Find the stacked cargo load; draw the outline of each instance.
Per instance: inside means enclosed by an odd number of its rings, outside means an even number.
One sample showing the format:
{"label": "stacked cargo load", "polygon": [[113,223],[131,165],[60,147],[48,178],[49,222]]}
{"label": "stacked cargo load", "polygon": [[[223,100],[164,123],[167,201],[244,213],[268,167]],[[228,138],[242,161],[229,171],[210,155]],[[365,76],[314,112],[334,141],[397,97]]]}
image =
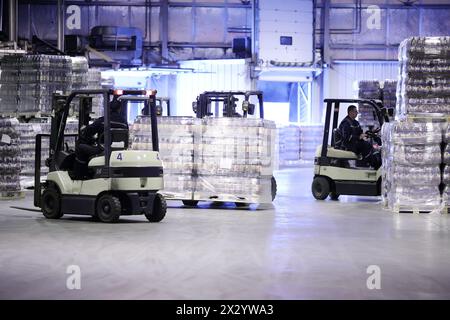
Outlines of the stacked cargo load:
{"label": "stacked cargo load", "polygon": [[382,99],[383,105],[388,111],[390,121],[393,121],[395,116],[396,101],[396,97],[397,81],[395,80],[386,80],[383,82],[382,93]]}
{"label": "stacked cargo load", "polygon": [[300,164],[300,127],[295,125],[291,125],[287,126],[283,126],[277,129],[278,133],[279,157],[279,166],[282,167],[292,166],[296,166]]}
{"label": "stacked cargo load", "polygon": [[322,144],[323,140],[323,124],[312,124],[310,125],[302,125],[300,128],[301,133],[300,142],[300,158],[302,163],[307,164],[314,164],[315,152],[318,146]]}
{"label": "stacked cargo load", "polygon": [[251,203],[268,203],[272,202],[271,180],[273,175],[275,152],[276,127],[274,122],[262,119],[238,118],[204,118],[201,134],[194,147],[199,149],[194,152],[194,163],[198,176],[194,198],[196,200],[240,201]]}
{"label": "stacked cargo load", "polygon": [[71,76],[72,66],[70,57],[64,56],[40,55],[13,55],[3,57],[1,61],[2,74],[0,78],[0,98],[3,113],[18,113],[21,115],[33,115],[37,113],[46,114],[51,114],[51,109],[52,93],[59,91],[64,93],[71,90],[71,84],[72,80]]}
{"label": "stacked cargo load", "polygon": [[450,115],[450,37],[415,37],[404,40],[400,45],[399,50],[399,60],[400,64],[399,81],[397,86],[398,114],[400,119],[410,116],[420,116],[438,114]]}
{"label": "stacked cargo load", "polygon": [[[51,127],[50,118],[35,118],[32,122],[24,123],[17,123],[15,127],[20,139],[20,161],[21,167],[20,174],[21,184],[23,188],[26,188],[34,186],[35,156],[36,134],[50,134]],[[49,138],[43,138],[41,150],[41,177],[45,177],[48,173],[48,168],[45,164],[45,160],[49,157]],[[73,134],[77,133],[78,127],[78,121],[69,119],[67,123],[65,132],[68,134]],[[65,142],[67,142],[70,149],[75,150],[75,138],[66,138]]]}
{"label": "stacked cargo load", "polygon": [[[236,118],[206,118],[202,119],[178,117],[158,117],[158,132],[161,158],[163,162],[164,172],[164,186],[163,194],[169,199],[245,202],[250,203],[270,203],[272,199],[272,176],[275,163],[275,150],[276,128],[274,122],[260,119]],[[137,118],[131,129],[132,149],[143,150],[151,149],[151,139],[150,118],[142,116]]]}
{"label": "stacked cargo load", "polygon": [[0,118],[0,199],[8,199],[20,197],[22,195],[20,181],[20,158],[19,136],[14,127],[19,122],[14,118]]}
{"label": "stacked cargo load", "polygon": [[395,122],[383,128],[383,165],[384,169],[383,194],[387,199],[386,204],[388,208],[396,212],[406,211],[421,212],[429,212],[442,210],[441,187],[441,173],[442,153],[441,149],[443,124],[430,122],[420,123],[408,122]]}
{"label": "stacked cargo load", "polygon": [[17,55],[3,56],[0,61],[0,112],[3,114],[14,114],[17,112],[18,104],[17,98],[18,100],[19,80],[19,62],[21,56]]}
{"label": "stacked cargo load", "polygon": [[[99,69],[89,68],[87,74],[87,88],[85,89],[102,89],[102,79],[101,72]],[[93,96],[92,106],[92,110],[93,114],[97,117],[103,116],[103,96],[99,95],[94,95],[96,96]]]}
{"label": "stacked cargo load", "polygon": [[[375,80],[364,80],[358,82],[358,98],[362,99],[377,100],[382,100],[382,91],[381,86],[379,81]],[[366,104],[360,103],[358,107],[358,113],[359,111],[358,120],[363,129],[368,129],[378,125],[378,121],[375,113],[372,107]]]}
{"label": "stacked cargo load", "polygon": [[[169,198],[175,198],[192,199],[195,187],[196,177],[194,173],[194,130],[200,130],[201,119],[186,117],[158,117],[158,127],[159,149],[160,156],[164,167],[164,194]],[[151,118],[147,116],[139,116],[131,127],[130,136],[132,149],[137,150],[152,150]]]}

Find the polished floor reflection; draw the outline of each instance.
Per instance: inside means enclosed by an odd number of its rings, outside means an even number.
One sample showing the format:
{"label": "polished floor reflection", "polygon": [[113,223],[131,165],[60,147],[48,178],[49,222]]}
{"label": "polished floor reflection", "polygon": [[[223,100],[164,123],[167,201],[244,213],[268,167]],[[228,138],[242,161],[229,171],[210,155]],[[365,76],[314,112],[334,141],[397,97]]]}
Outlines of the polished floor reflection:
{"label": "polished floor reflection", "polygon": [[[393,214],[382,209],[378,198],[343,197],[338,201],[315,201],[310,194],[312,168],[282,170],[276,173],[279,193],[273,205],[237,209],[231,204],[224,206],[202,203],[199,208],[184,208],[180,201],[169,202],[168,216],[161,223],[151,224],[142,216],[121,219],[120,223],[113,225],[99,223],[85,217],[67,216],[58,221],[47,220],[39,213],[15,209],[10,206],[32,207],[31,193],[24,201],[0,201],[0,298],[79,299],[343,299],[415,299],[450,298],[450,215],[431,215]],[[81,290],[69,290],[73,274],[66,273],[71,265],[79,266]],[[380,285],[381,289],[367,289],[372,287]]]}

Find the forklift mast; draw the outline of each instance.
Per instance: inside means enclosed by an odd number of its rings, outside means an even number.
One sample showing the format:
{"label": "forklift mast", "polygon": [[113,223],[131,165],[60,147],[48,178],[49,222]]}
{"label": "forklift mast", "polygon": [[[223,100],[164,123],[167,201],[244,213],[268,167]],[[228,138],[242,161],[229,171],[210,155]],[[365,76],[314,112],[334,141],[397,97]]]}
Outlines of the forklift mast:
{"label": "forklift mast", "polygon": [[[193,110],[197,118],[201,118],[214,115],[217,117],[221,114],[217,108],[213,114],[211,109],[211,105],[214,101],[217,107],[219,103],[223,103],[222,114],[223,117],[243,117],[245,118],[249,115],[253,115],[255,111],[255,105],[250,103],[250,97],[255,96],[257,97],[259,105],[259,110],[260,118],[264,118],[263,95],[262,91],[229,91],[225,92],[215,91],[206,91],[198,96],[196,100],[193,104]],[[236,111],[238,98],[239,96],[243,96],[244,98],[242,105],[242,116]]]}

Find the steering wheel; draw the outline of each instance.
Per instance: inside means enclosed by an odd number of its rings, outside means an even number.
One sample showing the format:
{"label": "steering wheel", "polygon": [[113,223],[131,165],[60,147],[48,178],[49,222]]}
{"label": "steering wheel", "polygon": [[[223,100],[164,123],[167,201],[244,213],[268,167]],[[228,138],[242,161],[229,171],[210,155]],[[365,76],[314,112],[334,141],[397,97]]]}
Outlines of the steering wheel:
{"label": "steering wheel", "polygon": [[369,137],[377,137],[379,132],[380,132],[381,128],[378,128],[374,130],[367,130],[365,134]]}

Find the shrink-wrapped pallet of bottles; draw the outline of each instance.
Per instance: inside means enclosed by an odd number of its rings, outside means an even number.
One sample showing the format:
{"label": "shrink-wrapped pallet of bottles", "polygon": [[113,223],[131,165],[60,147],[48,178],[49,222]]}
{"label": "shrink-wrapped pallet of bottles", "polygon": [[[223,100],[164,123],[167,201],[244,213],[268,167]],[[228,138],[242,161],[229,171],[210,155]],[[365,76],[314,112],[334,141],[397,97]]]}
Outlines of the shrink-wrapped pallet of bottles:
{"label": "shrink-wrapped pallet of bottles", "polygon": [[[163,162],[164,172],[164,193],[168,199],[173,198],[189,200],[232,201],[255,203],[264,203],[271,202],[271,180],[275,160],[274,160],[276,132],[275,124],[270,121],[257,119],[213,118],[202,119],[178,117],[159,117],[158,122],[158,132],[160,148],[160,155]],[[140,150],[151,150],[151,130],[149,117],[138,117],[131,128],[132,134],[132,148]]]}
{"label": "shrink-wrapped pallet of bottles", "polygon": [[403,121],[384,125],[382,133],[383,153],[382,193],[385,205],[395,212],[407,211],[418,212],[428,212],[441,211],[443,207],[441,193],[442,135],[446,125],[445,123],[424,122],[420,123]]}
{"label": "shrink-wrapped pallet of bottles", "polygon": [[312,124],[310,125],[304,125],[300,126],[301,135],[300,140],[300,158],[302,163],[307,163],[311,164],[314,162],[315,152],[318,146],[322,144],[323,140],[323,124]]}
{"label": "shrink-wrapped pallet of bottles", "polygon": [[19,136],[15,128],[18,122],[16,118],[0,118],[0,199],[13,199],[18,197],[21,195],[20,174],[20,157]]}
{"label": "shrink-wrapped pallet of bottles", "polygon": [[200,137],[195,140],[200,142],[194,146],[194,162],[198,175],[194,199],[198,200],[205,199],[220,199],[224,201],[240,201],[252,203],[268,203],[272,202],[271,189],[271,181],[274,167],[276,130],[274,122],[262,119],[238,118],[204,118]]}
{"label": "shrink-wrapped pallet of bottles", "polygon": [[400,45],[399,50],[399,59],[400,67],[397,88],[398,112],[399,118],[404,118],[408,116],[418,116],[438,114],[450,115],[450,37],[413,37],[403,41]]}
{"label": "shrink-wrapped pallet of bottles", "polygon": [[279,156],[279,166],[282,167],[292,166],[296,166],[300,164],[300,137],[301,133],[300,131],[300,127],[296,125],[290,125],[288,126],[282,126],[277,129],[278,134]]}

